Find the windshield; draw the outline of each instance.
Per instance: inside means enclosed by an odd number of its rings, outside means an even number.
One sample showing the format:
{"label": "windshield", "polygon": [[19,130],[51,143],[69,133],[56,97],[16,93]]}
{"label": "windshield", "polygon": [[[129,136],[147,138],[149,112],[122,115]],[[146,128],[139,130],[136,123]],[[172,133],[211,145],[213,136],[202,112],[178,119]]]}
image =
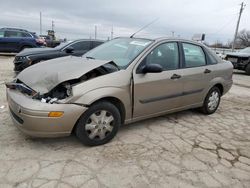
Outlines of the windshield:
{"label": "windshield", "polygon": [[250,53],[250,47],[246,47],[248,48],[245,48],[241,50],[240,51],[240,52],[245,53]]}
{"label": "windshield", "polygon": [[121,69],[125,69],[147,46],[153,42],[150,40],[144,39],[124,38],[118,38],[113,40],[112,40],[101,45],[86,53],[83,57],[84,57],[103,60],[108,60],[112,61]]}

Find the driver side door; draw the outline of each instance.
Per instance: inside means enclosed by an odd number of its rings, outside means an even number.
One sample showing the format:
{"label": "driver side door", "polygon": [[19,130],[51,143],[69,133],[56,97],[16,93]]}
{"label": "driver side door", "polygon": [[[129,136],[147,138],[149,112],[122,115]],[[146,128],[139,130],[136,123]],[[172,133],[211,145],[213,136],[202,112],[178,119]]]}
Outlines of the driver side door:
{"label": "driver side door", "polygon": [[[181,101],[183,90],[182,70],[180,69],[180,65],[179,46],[177,42],[167,42],[159,45],[146,55],[137,68],[134,72],[133,76],[134,80],[134,111],[133,118],[138,119],[152,116],[164,113],[181,107]],[[140,73],[140,69],[147,64],[157,64],[162,65],[163,71],[159,73]]]}

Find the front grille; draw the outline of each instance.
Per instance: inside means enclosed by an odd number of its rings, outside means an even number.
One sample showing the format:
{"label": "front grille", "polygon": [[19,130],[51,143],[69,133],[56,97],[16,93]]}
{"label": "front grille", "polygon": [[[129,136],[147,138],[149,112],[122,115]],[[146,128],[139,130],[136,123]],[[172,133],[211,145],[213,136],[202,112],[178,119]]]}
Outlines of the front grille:
{"label": "front grille", "polygon": [[20,56],[16,56],[14,60],[15,61],[20,61],[22,57]]}
{"label": "front grille", "polygon": [[11,107],[10,110],[10,111],[15,120],[21,124],[23,124],[24,121],[12,111]]}

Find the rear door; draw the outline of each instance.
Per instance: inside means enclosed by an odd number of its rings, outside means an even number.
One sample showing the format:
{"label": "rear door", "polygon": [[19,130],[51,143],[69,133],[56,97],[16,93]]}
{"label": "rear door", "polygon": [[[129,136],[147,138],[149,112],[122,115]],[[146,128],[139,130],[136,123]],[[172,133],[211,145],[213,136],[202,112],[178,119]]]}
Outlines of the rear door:
{"label": "rear door", "polygon": [[[133,118],[140,118],[161,113],[181,107],[181,102],[180,98],[182,94],[183,90],[183,81],[181,77],[183,71],[179,68],[180,66],[179,49],[177,42],[167,42],[159,45],[146,55],[142,61],[133,74],[134,82],[134,111]],[[142,73],[138,73],[141,67],[146,64],[158,64],[162,66],[164,71],[159,73],[148,73],[144,74]]]}
{"label": "rear door", "polygon": [[210,69],[209,71],[207,67],[206,57],[202,47],[201,46],[190,43],[182,43],[183,55],[184,59],[183,76],[183,81],[184,85],[183,92],[183,106],[188,106],[198,104],[203,102],[203,94],[207,87],[207,83],[209,83],[209,78],[204,75],[206,75],[210,73]]}

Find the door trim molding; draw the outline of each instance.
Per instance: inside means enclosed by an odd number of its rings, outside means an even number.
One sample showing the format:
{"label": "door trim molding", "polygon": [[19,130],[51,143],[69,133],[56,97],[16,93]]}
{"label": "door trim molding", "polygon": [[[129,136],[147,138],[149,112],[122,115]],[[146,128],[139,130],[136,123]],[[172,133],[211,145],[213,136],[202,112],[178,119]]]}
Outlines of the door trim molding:
{"label": "door trim molding", "polygon": [[140,101],[139,99],[140,103],[144,104],[158,101],[169,99],[178,97],[188,95],[199,93],[203,91],[205,89],[200,89],[196,90],[188,91],[184,92],[170,95],[167,95],[155,97],[144,99],[140,99]]}

